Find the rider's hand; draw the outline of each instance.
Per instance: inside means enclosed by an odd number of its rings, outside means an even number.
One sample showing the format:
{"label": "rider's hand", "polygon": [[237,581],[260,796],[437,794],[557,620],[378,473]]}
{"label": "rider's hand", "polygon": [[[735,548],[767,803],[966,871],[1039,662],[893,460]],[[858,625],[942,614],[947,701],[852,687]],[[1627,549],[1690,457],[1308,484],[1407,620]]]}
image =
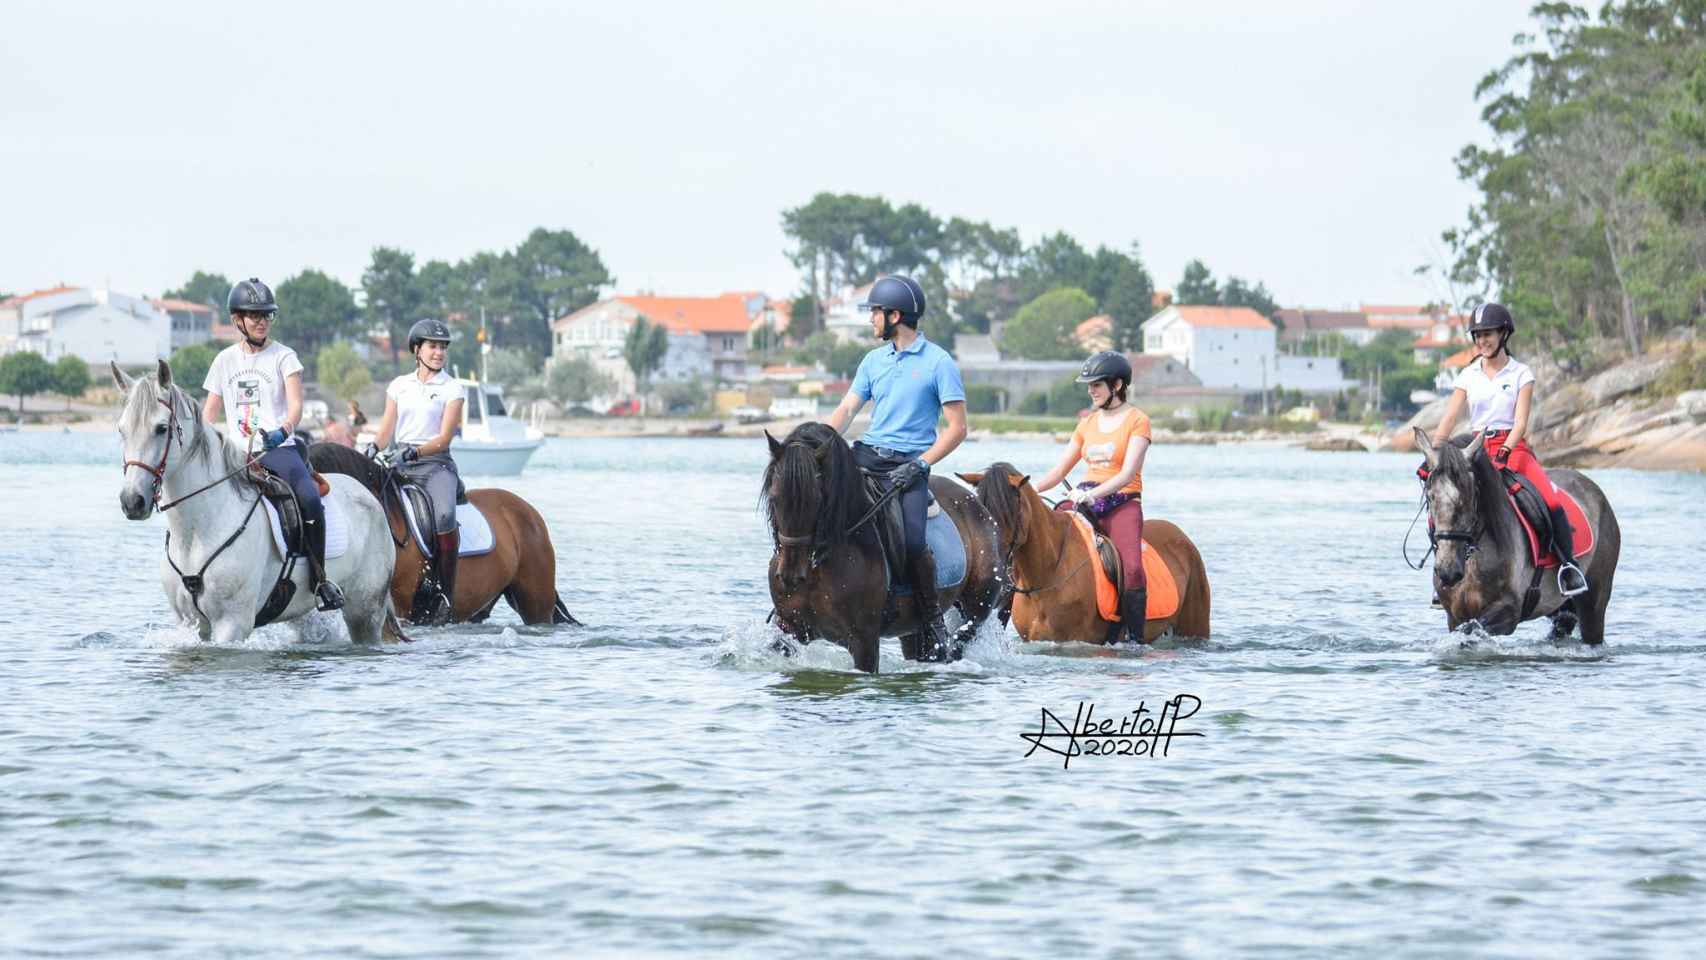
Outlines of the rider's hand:
{"label": "rider's hand", "polygon": [[1067,497],[1076,505],[1082,506],[1093,499],[1091,491],[1094,488],[1074,488],[1068,492]]}
{"label": "rider's hand", "polygon": [[280,427],[262,434],[262,441],[264,450],[270,451],[282,445],[288,437],[288,435],[284,428]]}
{"label": "rider's hand", "polygon": [[399,464],[405,464],[416,460],[419,456],[419,452],[417,447],[413,445],[403,445],[400,449],[396,459]]}
{"label": "rider's hand", "polygon": [[1501,446],[1491,454],[1491,461],[1496,468],[1503,469],[1507,467],[1511,449],[1507,446]]}
{"label": "rider's hand", "polygon": [[888,473],[888,477],[892,486],[901,489],[909,488],[915,483],[929,475],[929,464],[921,458],[906,462]]}

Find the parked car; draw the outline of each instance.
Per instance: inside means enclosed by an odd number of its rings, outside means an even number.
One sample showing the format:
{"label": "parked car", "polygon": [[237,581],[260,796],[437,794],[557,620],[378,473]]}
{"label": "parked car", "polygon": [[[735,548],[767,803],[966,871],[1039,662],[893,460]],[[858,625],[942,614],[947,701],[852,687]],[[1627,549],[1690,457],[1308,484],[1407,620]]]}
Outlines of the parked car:
{"label": "parked car", "polygon": [[610,416],[627,416],[638,415],[641,410],[641,405],[638,399],[621,402],[611,406],[607,412]]}

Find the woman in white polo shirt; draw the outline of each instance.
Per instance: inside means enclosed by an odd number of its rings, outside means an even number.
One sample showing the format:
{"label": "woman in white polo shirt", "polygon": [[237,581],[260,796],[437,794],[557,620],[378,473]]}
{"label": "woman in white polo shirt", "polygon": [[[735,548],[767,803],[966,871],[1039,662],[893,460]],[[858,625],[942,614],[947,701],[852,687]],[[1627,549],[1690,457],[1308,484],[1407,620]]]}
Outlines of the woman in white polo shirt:
{"label": "woman in white polo shirt", "polygon": [[1560,553],[1559,591],[1570,597],[1587,589],[1586,577],[1575,563],[1572,551],[1573,533],[1560,496],[1526,441],[1536,377],[1528,366],[1510,356],[1507,343],[1514,333],[1514,321],[1506,306],[1488,302],[1475,309],[1469,328],[1478,357],[1459,374],[1441,421],[1431,438],[1436,446],[1446,442],[1457,419],[1467,406],[1471,428],[1485,434],[1485,450],[1495,466],[1521,473],[1532,481],[1547,503],[1554,528],[1554,549]]}
{"label": "woman in white polo shirt", "polygon": [[386,408],[375,438],[382,449],[397,443],[396,461],[402,473],[426,489],[433,507],[435,534],[431,573],[440,595],[431,621],[437,625],[450,621],[453,609],[459,534],[455,513],[459,476],[450,452],[450,443],[461,423],[464,397],[461,385],[445,371],[448,347],[455,337],[443,320],[425,319],[412,325],[407,346],[418,362],[413,373],[397,377],[387,388]]}

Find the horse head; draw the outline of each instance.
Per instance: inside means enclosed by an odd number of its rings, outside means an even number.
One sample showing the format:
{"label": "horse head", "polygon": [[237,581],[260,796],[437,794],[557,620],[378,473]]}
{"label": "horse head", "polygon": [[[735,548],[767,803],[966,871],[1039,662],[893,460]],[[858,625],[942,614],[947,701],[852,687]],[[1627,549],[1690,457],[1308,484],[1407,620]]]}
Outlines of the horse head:
{"label": "horse head", "polygon": [[797,427],[781,442],[765,431],[771,458],[764,472],[762,506],[779,556],[778,573],[785,586],[794,587],[804,581],[823,549],[846,542],[855,513],[870,503],[851,449],[835,430],[822,423],[808,422]]}
{"label": "horse head", "polygon": [[169,365],[161,359],[155,378],[132,379],[114,364],[110,364],[114,382],[128,397],[118,421],[124,455],[123,480],[120,493],[121,508],[129,519],[142,520],[150,516],[157,504],[166,475],[175,471],[182,464],[182,456],[172,463],[173,452],[183,453],[185,424],[193,428],[197,421],[193,403],[173,382]]}
{"label": "horse head", "polygon": [[1474,457],[1482,450],[1484,436],[1477,434],[1465,444],[1454,440],[1436,447],[1422,429],[1415,428],[1417,444],[1424,456],[1429,473],[1426,488],[1432,539],[1436,550],[1435,575],[1438,587],[1448,589],[1457,586],[1464,578],[1469,557],[1478,549],[1477,542],[1486,529],[1479,492],[1480,482]]}
{"label": "horse head", "polygon": [[1029,476],[1020,474],[1010,463],[1000,462],[991,465],[984,473],[962,473],[957,475],[974,489],[976,495],[988,511],[1005,543],[1005,555],[1008,562],[1027,541],[1027,525],[1024,521],[1025,515],[1032,508],[1030,498],[1040,499],[1033,488],[1029,488]]}

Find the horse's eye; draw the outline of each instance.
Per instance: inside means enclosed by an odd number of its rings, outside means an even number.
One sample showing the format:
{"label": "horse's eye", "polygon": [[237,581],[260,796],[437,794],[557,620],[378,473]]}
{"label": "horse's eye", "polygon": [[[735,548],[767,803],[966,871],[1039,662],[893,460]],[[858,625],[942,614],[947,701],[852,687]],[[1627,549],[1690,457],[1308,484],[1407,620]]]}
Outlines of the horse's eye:
{"label": "horse's eye", "polygon": [[154,430],[155,435],[163,435],[167,433],[167,424],[157,424]]}

